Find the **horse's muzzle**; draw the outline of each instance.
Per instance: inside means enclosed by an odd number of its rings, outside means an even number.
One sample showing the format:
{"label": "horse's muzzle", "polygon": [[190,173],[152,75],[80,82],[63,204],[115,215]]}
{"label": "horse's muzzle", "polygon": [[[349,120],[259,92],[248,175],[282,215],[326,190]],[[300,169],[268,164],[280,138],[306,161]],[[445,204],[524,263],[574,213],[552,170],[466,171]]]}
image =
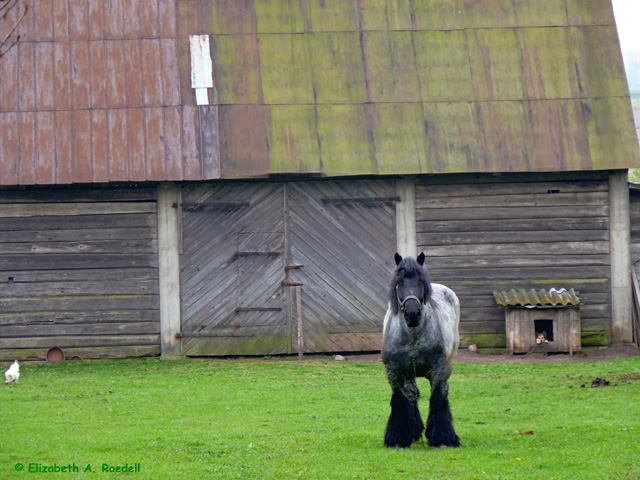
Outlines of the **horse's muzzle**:
{"label": "horse's muzzle", "polygon": [[406,323],[408,327],[413,328],[419,326],[422,312],[421,305],[417,298],[413,297],[414,298],[406,298],[403,304],[403,308],[404,318]]}

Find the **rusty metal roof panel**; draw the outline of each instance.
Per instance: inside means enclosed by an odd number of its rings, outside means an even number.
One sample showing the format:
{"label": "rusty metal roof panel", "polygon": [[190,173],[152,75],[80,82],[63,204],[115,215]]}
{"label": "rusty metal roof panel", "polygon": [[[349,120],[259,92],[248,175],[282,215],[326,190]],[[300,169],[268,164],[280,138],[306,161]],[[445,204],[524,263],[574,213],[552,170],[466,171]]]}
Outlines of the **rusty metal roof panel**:
{"label": "rusty metal roof panel", "polygon": [[422,47],[416,50],[416,60],[422,100],[426,102],[455,101],[470,101],[475,99],[472,81],[466,32],[461,30],[443,31],[412,31],[413,43]]}
{"label": "rusty metal roof panel", "polygon": [[309,45],[316,104],[362,104],[368,101],[360,34],[357,32],[322,32],[309,34]]}
{"label": "rusty metal roof panel", "polygon": [[568,21],[565,2],[554,0],[514,0],[516,22],[519,27],[563,26],[568,26]]}
{"label": "rusty metal roof panel", "polygon": [[413,15],[412,19],[415,30],[449,30],[464,29],[466,24],[465,15],[464,0],[413,0]]}
{"label": "rusty metal roof panel", "polygon": [[358,2],[358,7],[360,19],[360,27],[362,31],[381,31],[386,30],[393,31],[398,30],[407,31],[412,29],[412,7],[416,9],[416,2],[408,0],[362,0]]}
{"label": "rusty metal roof panel", "polygon": [[579,95],[583,98],[588,97],[593,98],[623,96],[629,96],[629,91],[616,28],[613,24],[609,26],[597,26],[573,27],[569,28],[572,53],[577,71],[579,75],[577,79],[580,90]]}
{"label": "rusty metal roof panel", "polygon": [[270,173],[289,173],[293,171],[300,173],[321,173],[321,166],[316,111],[314,105],[271,105],[267,119],[267,127]]}
{"label": "rusty metal roof panel", "polygon": [[540,28],[522,28],[517,31],[523,65],[525,92],[526,98],[537,99],[562,99],[578,97],[580,92],[577,84],[574,64],[571,53],[568,28],[542,27]]}
{"label": "rusty metal roof panel", "polygon": [[258,41],[256,35],[237,35],[211,35],[211,53],[213,60],[214,82],[218,95],[218,103],[227,105],[240,104],[263,104],[262,84],[260,72]]}
{"label": "rusty metal roof panel", "polygon": [[633,115],[630,104],[626,98],[597,98],[582,102],[585,110],[589,150],[594,169],[601,170],[608,168],[627,168],[623,166],[630,160],[638,162],[639,158],[637,137],[634,131],[627,128],[628,123],[633,122]]}
{"label": "rusty metal roof panel", "polygon": [[303,33],[308,31],[307,23],[306,6],[303,2],[299,2],[295,0],[254,0],[254,7],[258,33]]}
{"label": "rusty metal roof panel", "polygon": [[516,22],[515,10],[513,7],[513,0],[497,0],[487,1],[463,0],[465,15],[465,27],[470,28],[516,27]]}
{"label": "rusty metal roof panel", "polygon": [[471,30],[467,32],[471,73],[475,96],[476,100],[482,101],[491,100],[518,100],[524,98],[524,74],[521,50],[515,29],[492,28]]}
{"label": "rusty metal roof panel", "polygon": [[308,27],[310,32],[354,32],[359,31],[359,14],[356,0],[327,1],[325,0],[304,0],[307,6]]}
{"label": "rusty metal roof panel", "polygon": [[582,302],[573,289],[568,290],[564,288],[552,288],[548,290],[542,289],[536,291],[535,289],[528,290],[522,289],[517,290],[513,289],[493,292],[497,304],[502,307],[525,307],[532,308],[538,306],[548,306],[559,307],[578,306]]}
{"label": "rusty metal roof panel", "polygon": [[587,25],[615,25],[614,15],[611,1],[605,0],[566,0],[566,7],[568,20],[570,25],[582,26]]}
{"label": "rusty metal roof panel", "polygon": [[411,32],[403,31],[376,31],[374,32],[364,32],[361,37],[362,53],[364,61],[366,84],[369,101],[375,103],[398,102],[411,102],[418,103],[421,99],[420,87]]}
{"label": "rusty metal roof panel", "polygon": [[[265,176],[269,175],[269,155],[267,145],[266,117],[267,107],[263,105],[223,105],[218,108],[219,139],[220,157],[220,172],[222,178],[244,178]],[[210,123],[203,119],[202,130],[206,129],[216,132],[216,125],[212,116]],[[206,153],[203,158],[207,159]]]}
{"label": "rusty metal roof panel", "polygon": [[479,102],[476,107],[478,122],[484,147],[485,171],[500,171],[504,172],[513,171],[531,171],[536,169],[532,162],[533,140],[531,125],[531,120],[524,101]]}
{"label": "rusty metal roof panel", "polygon": [[445,169],[454,172],[481,171],[486,170],[485,155],[476,105],[472,102],[431,102],[423,104],[424,123],[427,137],[426,164],[422,169],[422,173],[433,173]]}
{"label": "rusty metal roof panel", "polygon": [[318,122],[318,132],[321,150],[322,172],[327,175],[349,175],[366,174],[377,171],[374,155],[372,149],[373,145],[368,135],[367,119],[365,113],[365,105],[338,104],[334,105],[316,105]]}
{"label": "rusty metal roof panel", "polygon": [[531,116],[531,132],[533,136],[533,146],[531,162],[540,171],[589,170],[593,169],[588,142],[588,135],[584,110],[582,101],[569,99],[570,100],[534,100],[526,102],[526,106]]}
{"label": "rusty metal roof panel", "polygon": [[423,120],[423,111],[419,103],[379,103],[367,105],[365,110],[373,137],[373,145],[375,145],[375,159],[377,163],[377,169],[380,174],[395,174],[410,173],[423,170],[427,166],[429,152]]}
{"label": "rusty metal roof panel", "polygon": [[308,39],[302,35],[279,34],[258,35],[260,63],[260,70],[264,100],[265,104],[293,105],[314,104],[314,94],[311,64]]}

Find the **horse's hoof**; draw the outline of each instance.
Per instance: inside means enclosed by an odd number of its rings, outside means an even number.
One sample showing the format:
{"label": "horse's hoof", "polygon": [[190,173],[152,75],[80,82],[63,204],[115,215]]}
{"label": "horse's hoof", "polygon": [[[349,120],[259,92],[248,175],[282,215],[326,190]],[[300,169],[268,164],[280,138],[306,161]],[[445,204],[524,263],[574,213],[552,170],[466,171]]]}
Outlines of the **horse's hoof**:
{"label": "horse's hoof", "polygon": [[456,438],[450,441],[432,442],[430,441],[428,442],[429,446],[440,449],[443,449],[456,448],[461,446],[459,438]]}

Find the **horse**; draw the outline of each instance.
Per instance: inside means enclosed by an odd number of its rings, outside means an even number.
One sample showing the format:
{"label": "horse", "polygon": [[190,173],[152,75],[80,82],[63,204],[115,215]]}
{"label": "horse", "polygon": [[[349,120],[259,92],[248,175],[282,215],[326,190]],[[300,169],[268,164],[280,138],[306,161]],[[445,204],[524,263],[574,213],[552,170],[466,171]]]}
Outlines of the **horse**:
{"label": "horse", "polygon": [[407,448],[422,437],[424,426],[418,407],[419,392],[416,381],[418,377],[425,377],[430,381],[431,391],[426,431],[429,446],[440,447],[460,447],[460,440],[454,429],[448,396],[448,381],[452,373],[454,360],[459,344],[458,324],[460,308],[458,298],[452,290],[443,285],[432,283],[424,264],[425,256],[422,252],[416,259],[409,257],[404,258],[396,252],[395,257],[396,266],[390,287],[388,308],[383,323],[383,335],[382,358],[385,367],[387,379],[392,389],[391,411],[387,424],[384,441],[385,446],[391,448]]}

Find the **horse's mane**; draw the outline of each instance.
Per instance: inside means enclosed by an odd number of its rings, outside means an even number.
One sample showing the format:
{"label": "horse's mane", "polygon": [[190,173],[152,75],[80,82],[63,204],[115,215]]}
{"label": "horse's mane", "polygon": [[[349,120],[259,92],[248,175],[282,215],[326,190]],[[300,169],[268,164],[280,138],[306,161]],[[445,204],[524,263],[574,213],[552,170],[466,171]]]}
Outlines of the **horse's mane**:
{"label": "horse's mane", "polygon": [[405,278],[416,279],[423,284],[425,290],[424,295],[425,303],[430,299],[432,289],[430,277],[426,268],[413,258],[411,257],[404,257],[398,264],[394,272],[390,288],[389,297],[392,313],[397,316],[399,309],[399,305],[396,293],[396,286],[399,280]]}

